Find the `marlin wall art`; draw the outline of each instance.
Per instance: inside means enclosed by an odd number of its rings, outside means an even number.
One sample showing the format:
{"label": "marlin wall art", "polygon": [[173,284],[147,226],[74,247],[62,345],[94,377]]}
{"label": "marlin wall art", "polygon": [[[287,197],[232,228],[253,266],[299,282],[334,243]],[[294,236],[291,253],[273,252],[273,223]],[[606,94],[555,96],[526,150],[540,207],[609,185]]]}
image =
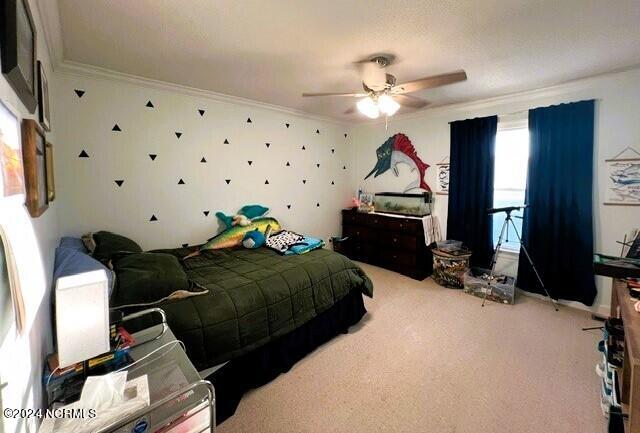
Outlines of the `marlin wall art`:
{"label": "marlin wall art", "polygon": [[397,164],[404,163],[410,167],[412,172],[416,171],[418,175],[418,179],[408,185],[403,192],[407,192],[411,190],[420,188],[426,191],[432,191],[424,179],[426,171],[430,166],[422,161],[419,157],[414,147],[408,137],[405,134],[399,133],[390,137],[376,150],[377,158],[377,162],[374,168],[365,178],[369,178],[372,174],[376,177],[386,172],[391,168],[397,178],[399,175]]}

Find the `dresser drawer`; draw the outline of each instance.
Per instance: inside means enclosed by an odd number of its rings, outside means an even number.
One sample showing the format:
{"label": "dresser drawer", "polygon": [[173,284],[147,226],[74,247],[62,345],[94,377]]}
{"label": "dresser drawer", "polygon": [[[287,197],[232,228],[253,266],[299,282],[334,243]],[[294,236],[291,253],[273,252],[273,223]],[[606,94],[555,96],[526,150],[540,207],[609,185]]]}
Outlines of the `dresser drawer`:
{"label": "dresser drawer", "polygon": [[363,226],[357,225],[358,226],[350,225],[343,225],[343,237],[348,237],[358,242],[368,242],[375,243],[378,239],[378,235],[377,231],[371,228]]}
{"label": "dresser drawer", "polygon": [[409,267],[414,267],[416,264],[416,254],[408,252],[402,252],[394,250],[388,250],[384,249],[386,250],[381,251],[380,256],[382,266],[392,269],[396,270],[403,269]]}
{"label": "dresser drawer", "polygon": [[405,218],[386,217],[384,224],[386,229],[392,231],[406,233],[419,233],[423,232],[423,228],[422,221],[413,219]]}
{"label": "dresser drawer", "polygon": [[417,251],[420,245],[423,241],[422,236],[396,233],[394,232],[383,232],[380,236],[380,243],[383,247],[396,250]]}
{"label": "dresser drawer", "polygon": [[344,209],[346,210],[342,210],[343,225],[356,225],[357,223],[357,218],[358,214],[356,211],[350,210]]}
{"label": "dresser drawer", "polygon": [[378,215],[374,213],[360,213],[357,217],[358,226],[360,225],[372,228],[378,230],[385,227],[384,224],[386,217]]}
{"label": "dresser drawer", "polygon": [[377,264],[379,261],[378,247],[374,244],[363,242],[357,242],[353,241],[355,242],[351,242],[350,251],[349,257],[355,260],[373,264]]}

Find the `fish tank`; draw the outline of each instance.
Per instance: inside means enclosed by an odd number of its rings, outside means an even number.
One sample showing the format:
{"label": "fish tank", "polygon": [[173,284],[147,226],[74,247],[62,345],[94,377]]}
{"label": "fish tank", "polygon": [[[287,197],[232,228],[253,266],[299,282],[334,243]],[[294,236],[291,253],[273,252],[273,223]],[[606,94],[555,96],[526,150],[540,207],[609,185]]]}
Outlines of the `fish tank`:
{"label": "fish tank", "polygon": [[432,211],[432,205],[433,197],[431,192],[413,193],[380,192],[375,194],[374,201],[374,207],[376,212],[397,214],[412,216],[423,216],[430,215]]}

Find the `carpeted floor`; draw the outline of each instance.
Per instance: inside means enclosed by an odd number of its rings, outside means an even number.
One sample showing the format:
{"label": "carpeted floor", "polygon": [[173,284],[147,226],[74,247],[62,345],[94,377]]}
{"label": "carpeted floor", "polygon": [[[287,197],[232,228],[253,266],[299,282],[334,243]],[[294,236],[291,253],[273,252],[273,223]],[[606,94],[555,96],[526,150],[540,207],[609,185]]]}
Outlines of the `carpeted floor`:
{"label": "carpeted floor", "polygon": [[596,325],[588,313],[563,307],[557,313],[546,302],[523,296],[512,306],[491,303],[481,309],[481,300],[458,291],[442,288],[429,279],[419,282],[379,268],[363,264],[375,285],[374,299],[364,298],[369,314],[346,335],[340,336],[321,347],[294,366],[292,370],[266,385],[245,395],[235,415],[217,428],[219,433],[279,432],[325,432],[542,433],[602,433],[605,425],[599,406],[599,386],[594,371],[598,333],[581,331],[581,327]]}

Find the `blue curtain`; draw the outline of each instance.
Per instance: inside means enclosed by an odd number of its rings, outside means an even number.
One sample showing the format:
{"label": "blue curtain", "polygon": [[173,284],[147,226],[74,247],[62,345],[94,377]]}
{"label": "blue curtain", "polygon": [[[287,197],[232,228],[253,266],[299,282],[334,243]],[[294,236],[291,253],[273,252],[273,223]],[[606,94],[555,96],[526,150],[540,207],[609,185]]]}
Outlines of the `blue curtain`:
{"label": "blue curtain", "polygon": [[[529,252],[552,298],[578,301],[591,306],[596,295],[593,266],[593,231],[592,202],[594,151],[594,100],[572,103],[529,110],[530,151],[526,197],[526,203],[531,206],[524,211],[523,232],[523,243]],[[521,250],[518,271],[518,287],[538,294],[543,292],[525,256]]]}
{"label": "blue curtain", "polygon": [[486,213],[493,205],[495,141],[497,129],[497,116],[486,117],[452,122],[450,126],[451,136],[449,197],[448,204],[447,238],[462,241],[472,250],[471,263],[475,266],[489,267],[493,252],[492,229],[492,217]]}

